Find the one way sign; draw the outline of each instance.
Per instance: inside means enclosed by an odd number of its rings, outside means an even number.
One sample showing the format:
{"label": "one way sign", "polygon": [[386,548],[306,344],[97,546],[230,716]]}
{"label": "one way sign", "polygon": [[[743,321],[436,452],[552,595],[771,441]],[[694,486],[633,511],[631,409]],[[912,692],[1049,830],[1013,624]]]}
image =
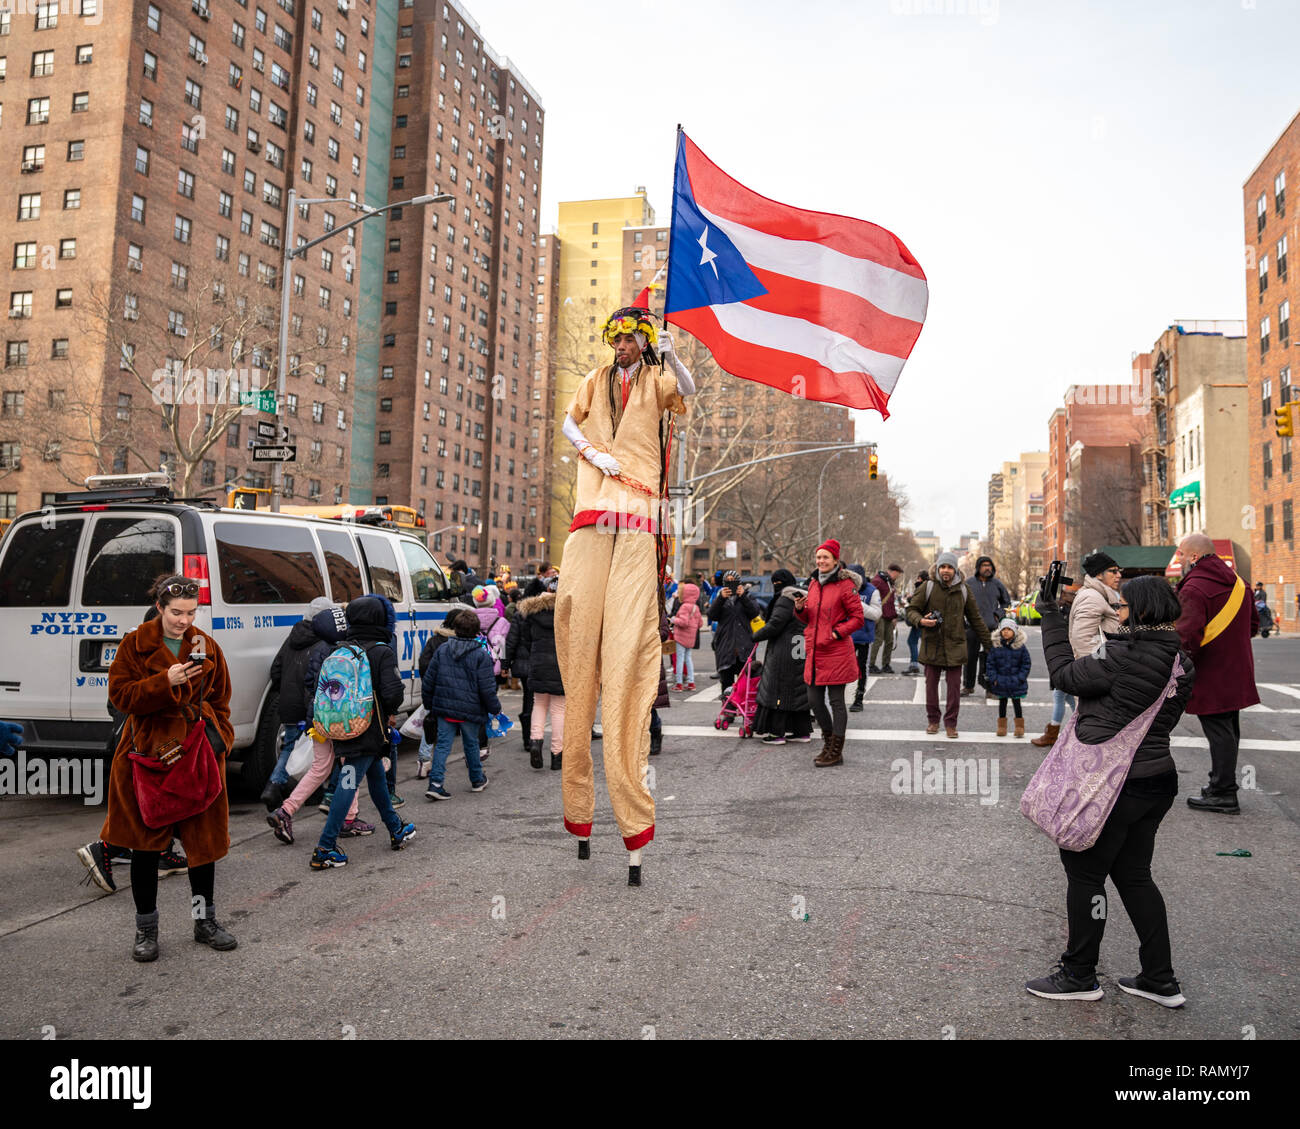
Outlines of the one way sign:
{"label": "one way sign", "polygon": [[261,446],[252,448],[252,455],[253,461],[270,461],[287,462],[296,460],[296,446]]}
{"label": "one way sign", "polygon": [[257,439],[269,440],[275,443],[288,443],[290,436],[287,426],[259,420],[256,424]]}

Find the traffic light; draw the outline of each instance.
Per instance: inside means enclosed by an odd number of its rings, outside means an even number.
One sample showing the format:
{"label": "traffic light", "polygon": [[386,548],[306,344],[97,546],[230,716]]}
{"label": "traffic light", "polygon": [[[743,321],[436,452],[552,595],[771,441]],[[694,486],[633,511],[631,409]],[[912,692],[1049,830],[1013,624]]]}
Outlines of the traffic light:
{"label": "traffic light", "polygon": [[253,488],[231,490],[228,495],[228,508],[243,510],[256,510],[259,493],[268,492]]}
{"label": "traffic light", "polygon": [[1276,434],[1280,437],[1293,437],[1295,433],[1295,418],[1293,414],[1293,409],[1300,405],[1294,404],[1288,404],[1275,409],[1275,424]]}
{"label": "traffic light", "polygon": [[869,480],[876,480],[878,477],[878,467],[879,459],[877,453],[872,451],[869,456]]}

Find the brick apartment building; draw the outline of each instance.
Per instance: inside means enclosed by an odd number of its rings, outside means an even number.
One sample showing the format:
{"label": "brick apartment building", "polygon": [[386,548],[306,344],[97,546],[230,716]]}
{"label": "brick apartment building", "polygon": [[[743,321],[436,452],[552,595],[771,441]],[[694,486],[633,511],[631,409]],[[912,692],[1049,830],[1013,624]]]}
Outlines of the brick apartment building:
{"label": "brick apartment building", "polygon": [[1273,410],[1296,399],[1290,359],[1292,298],[1300,304],[1300,289],[1289,263],[1289,240],[1297,236],[1294,201],[1288,218],[1286,179],[1300,180],[1300,118],[1293,119],[1243,185],[1245,243],[1248,250],[1246,372],[1248,412],[1250,505],[1253,509],[1253,527],[1250,531],[1253,576],[1265,584],[1270,604],[1286,631],[1300,630],[1300,605],[1297,601],[1300,561],[1295,532],[1298,488],[1294,465],[1293,439],[1276,435]]}
{"label": "brick apartment building", "polygon": [[[1186,521],[1193,516],[1196,528],[1204,528],[1203,515],[1181,513],[1186,492],[1175,495],[1175,477],[1186,456],[1177,449],[1177,423],[1180,407],[1203,388],[1212,400],[1224,389],[1245,389],[1246,340],[1242,321],[1186,321],[1169,326],[1147,352],[1135,354],[1132,363],[1133,384],[1130,398],[1142,427],[1142,543],[1149,545],[1177,544],[1180,534],[1190,531]],[[1247,452],[1240,445],[1235,449],[1215,446],[1216,471],[1229,474],[1227,463],[1235,458],[1245,462]],[[1212,530],[1212,536],[1240,541],[1239,528]],[[1211,482],[1205,482],[1206,492],[1213,488]]]}
{"label": "brick apartment building", "polygon": [[387,232],[374,457],[376,498],[412,504],[427,517],[431,549],[485,564],[507,564],[517,571],[537,558],[546,535],[542,429],[534,419],[539,218],[544,112],[536,93],[510,61],[494,54],[465,8],[444,0],[404,0],[398,19],[389,203],[424,194],[453,193],[455,204],[408,209],[391,220]]}
{"label": "brick apartment building", "polygon": [[[303,210],[297,233],[306,240],[351,217],[348,202],[361,199],[373,122],[369,92],[380,17],[368,3],[234,2],[214,11],[205,0],[162,0],[135,4],[130,19],[103,19],[101,0],[0,13],[0,56],[6,56],[0,162],[12,199],[0,215],[9,286],[1,428],[0,517],[29,508],[90,472],[186,467],[165,424],[171,409],[153,404],[149,385],[162,370],[204,372],[186,389],[193,400],[175,408],[182,432],[220,430],[220,439],[192,462],[191,492],[217,493],[233,483],[265,485],[264,463],[253,468],[247,448],[254,420],[245,414],[220,425],[230,383],[206,371],[231,373],[245,387],[272,387],[287,188],[340,201]],[[348,484],[356,342],[376,328],[365,322],[356,252],[363,236],[354,232],[295,265],[285,414],[300,452],[285,481],[286,495],[343,500]]]}
{"label": "brick apartment building", "polygon": [[93,0],[74,0],[75,15],[54,5],[0,16],[0,167],[10,168],[10,210],[0,212],[10,285],[0,423],[0,517],[23,511],[92,471],[185,468],[166,426],[171,409],[153,404],[149,384],[155,371],[198,369],[197,394],[175,410],[183,431],[214,416],[218,441],[194,460],[189,492],[219,494],[234,484],[267,486],[267,466],[249,459],[257,412],[229,413],[225,387],[206,370],[232,373],[241,388],[273,388],[287,193],[339,201],[298,206],[294,235],[299,246],[355,218],[353,204],[378,207],[427,193],[449,192],[456,203],[406,209],[360,225],[292,261],[286,397],[280,412],[298,450],[283,479],[286,501],[406,502],[425,512],[430,527],[465,524],[465,533],[431,538],[433,549],[521,566],[543,546],[545,429],[533,419],[538,219],[544,113],[537,96],[519,72],[489,48],[465,8],[440,0],[222,0],[156,0],[135,6],[132,20],[103,20]]}
{"label": "brick apartment building", "polygon": [[1073,385],[1066,391],[1063,406],[1054,411],[1048,421],[1048,462],[1043,474],[1043,565],[1060,558],[1076,568],[1080,557],[1097,546],[1093,541],[1140,543],[1141,485],[1140,446],[1143,428],[1126,385]]}

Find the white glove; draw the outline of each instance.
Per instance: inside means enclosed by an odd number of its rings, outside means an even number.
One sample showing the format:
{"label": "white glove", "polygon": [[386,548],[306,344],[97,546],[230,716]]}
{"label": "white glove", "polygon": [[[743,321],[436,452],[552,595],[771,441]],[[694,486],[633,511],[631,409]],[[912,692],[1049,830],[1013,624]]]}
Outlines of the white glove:
{"label": "white glove", "polygon": [[666,330],[658,335],[657,342],[658,351],[662,357],[666,360],[671,357],[675,356],[674,345],[671,336]]}
{"label": "white glove", "polygon": [[593,447],[589,446],[583,451],[584,455],[591,464],[608,476],[614,476],[621,473],[621,469],[617,460],[610,454],[598,450]]}

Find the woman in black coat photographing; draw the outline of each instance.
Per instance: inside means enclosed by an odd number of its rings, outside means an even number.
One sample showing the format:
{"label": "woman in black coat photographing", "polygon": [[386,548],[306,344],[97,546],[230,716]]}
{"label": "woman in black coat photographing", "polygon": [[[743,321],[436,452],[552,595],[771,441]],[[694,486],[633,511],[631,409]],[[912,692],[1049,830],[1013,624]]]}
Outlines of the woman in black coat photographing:
{"label": "woman in black coat photographing", "polygon": [[[1084,851],[1059,851],[1067,876],[1068,943],[1057,968],[1047,976],[1025,984],[1030,993],[1049,999],[1096,1000],[1104,995],[1095,974],[1106,922],[1105,880],[1109,875],[1139,936],[1140,974],[1117,980],[1121,990],[1173,1008],[1186,1002],[1173,972],[1166,906],[1150,872],[1156,834],[1179,789],[1168,735],[1183,713],[1192,689],[1195,668],[1185,653],[1175,694],[1164,703],[1136,752],[1125,783],[1094,845]],[[1075,660],[1066,618],[1055,604],[1039,600],[1043,644],[1052,687],[1077,696],[1076,737],[1087,746],[1108,742],[1164,695],[1182,644],[1175,625],[1181,611],[1177,595],[1161,577],[1138,577],[1124,586],[1118,633],[1106,634],[1097,653]]]}

